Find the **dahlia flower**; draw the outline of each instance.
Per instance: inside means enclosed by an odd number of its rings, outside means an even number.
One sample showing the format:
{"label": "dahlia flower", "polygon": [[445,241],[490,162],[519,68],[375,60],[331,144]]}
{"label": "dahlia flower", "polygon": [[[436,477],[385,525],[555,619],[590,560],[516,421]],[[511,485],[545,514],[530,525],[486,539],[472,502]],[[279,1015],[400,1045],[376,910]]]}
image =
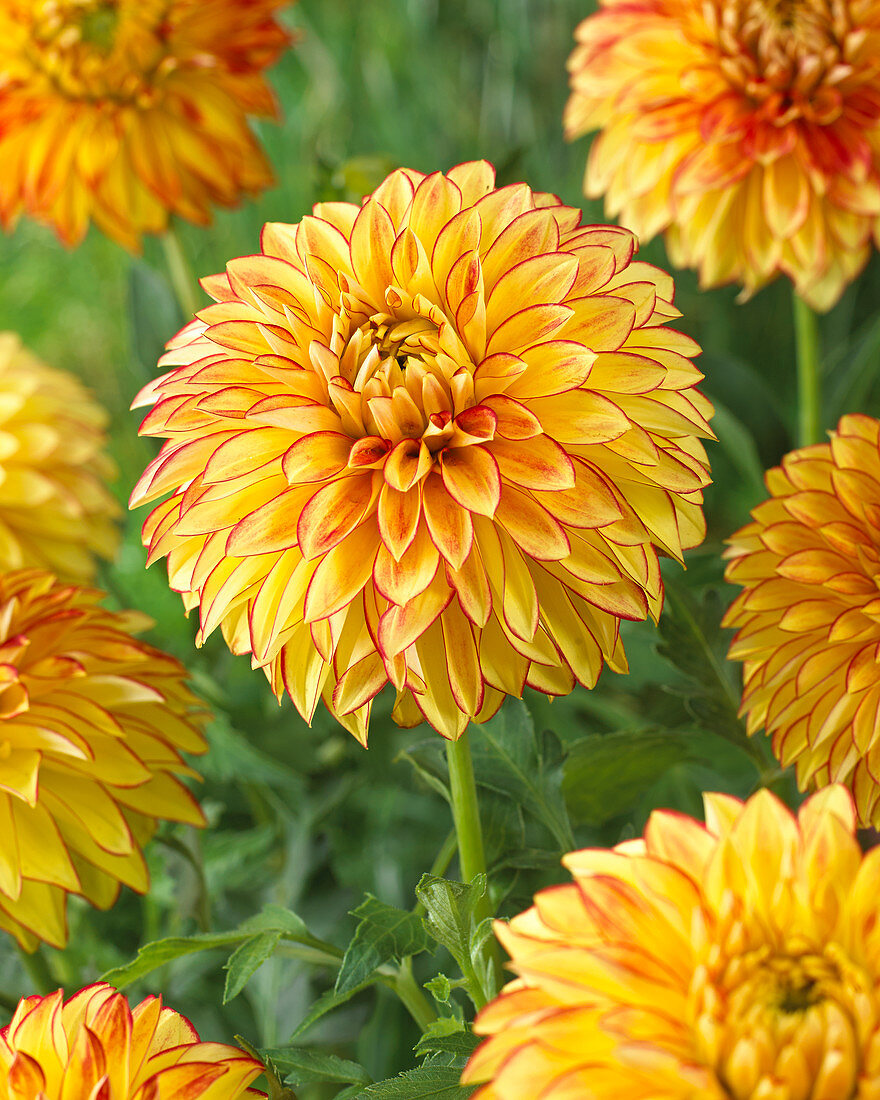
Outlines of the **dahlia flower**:
{"label": "dahlia flower", "polygon": [[475,1051],[462,1076],[466,1083],[489,1082],[473,1095],[480,1100],[531,1100],[535,1097],[608,1100],[868,1100],[880,1095],[880,946],[876,908],[880,848],[863,857],[854,834],[856,817],[849,793],[835,785],[805,802],[797,819],[766,789],[745,802],[720,794],[705,794],[706,825],[671,811],[652,813],[643,837],[607,850],[583,850],[564,857],[575,882],[538,893],[533,907],[496,929],[518,976],[477,1016],[476,1031],[490,1037]]}
{"label": "dahlia flower", "polygon": [[234,653],[251,653],[279,697],[286,690],[309,722],[319,698],[365,744],[371,700],[390,681],[398,693],[393,717],[402,726],[426,719],[449,739],[494,714],[505,694],[520,695],[525,684],[551,694],[567,694],[577,681],[592,687],[603,665],[626,670],[619,620],[657,616],[663,598],[657,551],[677,557],[704,537],[700,490],[709,480],[703,446],[711,406],[694,388],[701,376],[688,359],[699,351],[691,339],[664,326],[676,312],[671,277],[633,258],[634,236],[621,228],[580,225],[580,212],[520,183],[496,190],[491,166],[480,161],[428,176],[404,169],[393,172],[362,206],[325,202],[296,225],[265,226],[261,255],[236,259],[202,285],[216,299],[172,341],[161,365],[176,368],[143,389],[135,405],[153,405],[141,431],[168,439],[132,494],[132,505],[163,497],[143,527],[150,562],[167,555],[170,584],[201,617],[200,641],[219,625]]}
{"label": "dahlia flower", "polygon": [[186,672],[177,661],[131,636],[150,622],[136,612],[112,612],[97,606],[98,592],[57,583],[51,575],[40,571],[16,571],[0,575],[0,926],[11,933],[27,951],[35,949],[40,939],[59,947],[66,943],[66,898],[69,893],[82,895],[98,908],[110,908],[123,884],[143,893],[149,884],[142,848],[162,819],[203,825],[202,813],[178,775],[194,775],[179,753],[204,753],[206,746],[199,729],[204,717],[185,684]]}
{"label": "dahlia flower", "polygon": [[72,375],[47,367],[23,348],[17,335],[0,332],[0,572],[25,566],[50,569],[66,580],[87,581],[95,574],[95,554],[111,559],[119,542],[114,520],[119,508],[104,483],[115,474],[115,466],[104,453],[106,413]]}
{"label": "dahlia flower", "polygon": [[239,1100],[246,1096],[264,1095],[246,1087],[263,1071],[260,1063],[240,1049],[223,1044],[201,1041],[191,1022],[151,995],[132,1009],[125,996],[102,982],[81,989],[65,1002],[61,990],[46,996],[31,996],[21,1000],[9,1025],[0,1031],[0,1100],[183,1100]]}
{"label": "dahlia flower", "polygon": [[163,231],[172,212],[202,225],[209,221],[211,204],[234,205],[242,194],[253,195],[272,183],[272,172],[248,125],[247,115],[273,116],[277,108],[263,74],[290,41],[273,14],[289,0],[40,0],[5,0],[0,7],[0,222],[9,227],[22,212],[53,226],[64,243],[75,246],[83,237],[91,220],[109,236],[131,250],[138,250],[142,233]]}
{"label": "dahlia flower", "polygon": [[568,138],[600,128],[590,153],[585,180],[587,195],[606,195],[606,208],[644,239],[666,230],[667,249],[674,265],[698,267],[704,287],[736,280],[749,295],[781,272],[791,278],[798,293],[818,310],[828,309],[865,264],[873,238],[880,241],[880,6],[861,0],[779,0],[778,4],[749,0],[602,0],[601,11],[580,23],[569,65],[572,92],[564,114]]}
{"label": "dahlia flower", "polygon": [[738,628],[728,656],[744,662],[743,711],[747,712],[750,734],[763,727],[772,735],[774,752],[783,766],[795,764],[800,789],[840,782],[852,789],[861,823],[880,826],[880,663],[880,422],[865,415],[843,416],[830,441],[793,451],[765,476],[771,497],[752,511],[753,521],[729,539],[727,579],[744,587],[726,614],[725,625]]}

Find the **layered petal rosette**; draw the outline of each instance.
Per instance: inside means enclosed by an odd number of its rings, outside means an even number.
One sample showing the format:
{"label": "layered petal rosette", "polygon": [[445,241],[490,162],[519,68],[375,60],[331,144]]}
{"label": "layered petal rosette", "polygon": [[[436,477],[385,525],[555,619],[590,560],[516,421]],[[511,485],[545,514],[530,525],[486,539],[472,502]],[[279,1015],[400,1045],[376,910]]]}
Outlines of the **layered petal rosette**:
{"label": "layered petal rosette", "polygon": [[817,309],[829,309],[864,265],[880,232],[880,5],[863,0],[602,0],[601,9],[580,24],[569,66],[572,92],[564,114],[569,138],[600,129],[590,152],[585,181],[586,194],[606,197],[606,208],[644,239],[663,231],[672,263],[699,268],[703,286],[739,281],[748,295],[782,272],[791,278],[799,294]]}
{"label": "layered petal rosette", "polygon": [[0,222],[9,227],[23,212],[53,226],[66,245],[78,244],[92,220],[102,231],[131,250],[139,248],[142,234],[164,231],[172,213],[204,225],[210,220],[212,205],[228,206],[271,185],[272,171],[249,126],[247,116],[273,116],[277,108],[264,74],[290,40],[275,15],[289,0],[5,0],[0,7]]}
{"label": "layered petal rosette", "polygon": [[563,859],[575,882],[539,892],[533,907],[496,929],[518,976],[478,1016],[474,1029],[489,1038],[475,1051],[463,1074],[465,1083],[488,1082],[473,1095],[480,1100],[532,1100],[536,1097],[607,1100],[863,1100],[880,1095],[880,934],[876,906],[880,848],[863,856],[855,835],[855,809],[845,788],[833,786],[807,800],[796,818],[766,789],[744,803],[723,794],[705,794],[706,824],[668,811],[652,813],[643,836],[612,849],[576,851]]}
{"label": "layered petal rosette", "polygon": [[114,520],[120,509],[105,484],[117,471],[104,450],[107,415],[74,376],[48,367],[23,348],[17,335],[0,332],[0,571],[28,567],[48,568],[66,581],[89,581],[94,575],[97,557],[112,558],[119,542]]}
{"label": "layered petal rosette", "polygon": [[676,315],[671,278],[633,257],[634,237],[622,228],[580,225],[580,213],[520,183],[495,190],[492,167],[479,161],[429,175],[396,170],[361,206],[324,202],[298,224],[265,226],[261,255],[237,259],[203,284],[216,300],[174,339],[161,364],[175,369],[144,389],[135,404],[153,406],[141,430],[168,440],[133,492],[133,505],[165,496],[143,527],[150,562],[167,555],[170,583],[201,616],[200,641],[219,625],[234,653],[251,653],[279,697],[286,690],[308,721],[321,695],[330,711],[365,744],[371,700],[390,681],[397,690],[396,722],[411,726],[424,717],[447,738],[459,737],[470,717],[482,722],[527,684],[552,695],[595,683],[603,664],[626,670],[619,621],[658,615],[663,597],[657,551],[676,557],[703,538],[702,489],[709,478],[702,444],[712,407],[694,388],[701,376],[689,361],[699,348],[664,323]]}
{"label": "layered petal rosette", "polygon": [[98,908],[110,908],[123,884],[144,893],[149,877],[141,849],[162,819],[204,825],[200,809],[179,777],[193,774],[180,753],[204,753],[206,746],[200,730],[206,716],[186,686],[186,672],[177,661],[131,636],[150,622],[137,612],[111,612],[97,605],[101,592],[58,584],[49,573],[17,570],[0,576],[0,928],[10,932],[27,951],[35,949],[40,940],[62,947],[67,940],[66,905],[68,893],[82,895]]}
{"label": "layered petal rosette", "polygon": [[224,1044],[201,1041],[191,1022],[151,995],[133,1008],[124,995],[100,982],[84,988],[65,1001],[60,990],[47,996],[30,996],[20,1001],[8,1026],[0,1030],[0,1100],[174,1100],[237,1100],[264,1095],[246,1087],[262,1072],[262,1065],[242,1050]]}
{"label": "layered petal rosette", "polygon": [[738,628],[729,652],[732,659],[743,661],[744,681],[742,706],[747,715],[750,734],[764,727],[773,736],[773,751],[783,766],[795,764],[801,789],[840,781],[852,789],[862,824],[880,824],[880,421],[864,415],[844,416],[828,442],[794,450],[765,475],[770,498],[752,511],[752,521],[729,539],[727,579],[744,587],[726,614],[725,625]]}

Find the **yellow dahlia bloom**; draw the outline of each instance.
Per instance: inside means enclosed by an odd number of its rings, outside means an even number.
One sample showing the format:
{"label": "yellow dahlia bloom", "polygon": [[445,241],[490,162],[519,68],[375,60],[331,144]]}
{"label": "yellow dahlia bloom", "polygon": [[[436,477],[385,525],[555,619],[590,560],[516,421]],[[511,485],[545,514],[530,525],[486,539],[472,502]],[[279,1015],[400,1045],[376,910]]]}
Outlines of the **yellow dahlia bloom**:
{"label": "yellow dahlia bloom", "polygon": [[11,333],[0,333],[0,572],[23,567],[47,568],[68,581],[89,581],[95,573],[95,554],[111,559],[119,542],[114,520],[120,509],[104,484],[117,470],[104,453],[106,414],[73,375],[49,368],[23,348],[18,337]]}
{"label": "yellow dahlia bloom", "polygon": [[290,41],[274,15],[288,0],[4,0],[0,8],[0,220],[8,227],[23,212],[53,226],[66,245],[80,242],[91,222],[129,249],[138,249],[142,233],[163,231],[172,212],[200,224],[208,223],[212,204],[234,205],[242,194],[255,194],[273,182],[271,170],[249,127],[247,115],[273,116],[277,108],[263,73]]}
{"label": "yellow dahlia bloom", "polygon": [[744,587],[726,614],[725,625],[739,629],[728,655],[744,662],[743,710],[747,712],[750,734],[763,727],[773,736],[773,749],[783,767],[795,763],[800,789],[840,782],[852,789],[861,822],[880,826],[880,529],[880,422],[865,415],[843,416],[830,441],[793,451],[765,476],[771,497],[752,511],[753,521],[729,539],[727,579]]}
{"label": "yellow dahlia bloom", "polygon": [[30,951],[42,940],[60,947],[66,942],[66,898],[69,893],[82,895],[100,909],[112,906],[123,884],[143,893],[148,887],[148,873],[141,849],[162,819],[203,825],[202,812],[178,776],[194,774],[179,753],[204,753],[206,746],[200,731],[204,716],[185,684],[186,672],[177,661],[131,636],[150,622],[138,613],[111,612],[96,605],[101,592],[58,584],[50,574],[38,571],[16,571],[0,575],[0,909],[0,925]]}
{"label": "yellow dahlia bloom", "polygon": [[762,790],[745,803],[721,794],[705,794],[706,825],[671,811],[652,813],[643,837],[607,850],[583,850],[564,857],[575,882],[539,892],[532,908],[496,929],[518,976],[477,1016],[476,1031],[490,1037],[475,1052],[464,1072],[465,1083],[489,1082],[474,1095],[481,1100],[585,1100],[876,1100],[880,1092],[880,925],[876,919],[880,848],[863,857],[854,833],[856,817],[849,793],[835,785],[807,800],[796,819],[769,791]]}
{"label": "yellow dahlia bloom", "polygon": [[587,195],[606,195],[606,208],[644,239],[664,230],[672,263],[699,268],[704,287],[736,280],[748,295],[781,272],[791,277],[799,294],[818,309],[828,309],[865,264],[874,240],[880,240],[880,6],[869,0],[602,0],[601,10],[581,23],[569,65],[572,92],[564,114],[568,138],[600,128],[590,154],[585,180]]}
{"label": "yellow dahlia bloom", "polygon": [[0,1100],[239,1100],[246,1096],[264,1095],[246,1087],[262,1072],[262,1064],[240,1049],[219,1043],[202,1042],[189,1020],[162,1004],[161,998],[148,997],[132,1009],[124,995],[99,982],[81,990],[65,1002],[61,990],[47,996],[29,996],[20,1002],[9,1025],[0,1031]]}
{"label": "yellow dahlia bloom", "polygon": [[319,698],[365,744],[371,700],[389,681],[397,688],[396,722],[414,726],[423,716],[448,738],[493,715],[505,694],[520,695],[525,684],[555,695],[595,683],[603,663],[625,671],[619,621],[658,615],[663,595],[656,551],[677,557],[704,536],[700,493],[708,478],[703,445],[711,406],[694,388],[701,376],[688,359],[700,349],[663,323],[674,315],[672,278],[645,263],[632,262],[634,235],[622,229],[580,225],[580,213],[519,183],[495,191],[492,167],[480,161],[428,176],[404,169],[393,173],[361,206],[325,202],[297,224],[265,226],[261,255],[236,259],[204,285],[216,300],[177,336],[161,363],[177,368],[144,388],[135,405],[154,405],[141,430],[168,440],[133,492],[133,505],[166,496],[143,527],[151,561],[167,555],[170,583],[201,616],[200,641],[219,624],[234,653],[251,653],[279,696],[286,690],[309,721]]}

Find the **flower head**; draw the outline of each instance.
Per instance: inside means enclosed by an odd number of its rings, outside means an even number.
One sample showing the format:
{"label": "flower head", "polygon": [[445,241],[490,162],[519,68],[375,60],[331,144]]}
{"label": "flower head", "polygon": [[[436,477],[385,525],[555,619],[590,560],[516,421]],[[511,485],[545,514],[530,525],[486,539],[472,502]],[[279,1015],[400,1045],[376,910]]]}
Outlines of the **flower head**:
{"label": "flower head", "polygon": [[33,950],[41,939],[60,947],[66,942],[66,898],[69,893],[82,895],[100,909],[112,906],[123,883],[142,893],[149,884],[142,848],[162,819],[203,825],[201,810],[177,776],[194,774],[179,753],[203,753],[206,747],[200,731],[204,716],[185,684],[186,672],[177,661],[131,636],[150,622],[137,613],[112,612],[97,606],[100,592],[58,584],[49,573],[18,571],[0,575],[0,837],[0,928],[10,931],[26,949]]}
{"label": "flower head", "polygon": [[880,1089],[880,995],[880,929],[875,914],[880,848],[863,857],[854,835],[855,817],[850,794],[836,785],[806,801],[797,819],[765,789],[743,803],[726,795],[705,795],[706,825],[672,812],[654,812],[641,839],[625,842],[613,850],[584,850],[563,859],[575,882],[539,892],[532,908],[496,929],[518,975],[477,1018],[476,1031],[490,1037],[473,1055],[464,1073],[465,1082],[490,1082],[474,1095],[481,1100],[530,1100],[534,1097],[588,1097],[597,1100],[825,1100],[874,1097]]}
{"label": "flower head", "polygon": [[120,509],[104,484],[117,471],[104,452],[106,414],[72,375],[47,367],[23,348],[13,333],[0,333],[0,572],[23,567],[47,568],[66,580],[89,581],[95,573],[95,555],[112,558],[119,538],[113,521]]}
{"label": "flower head", "polygon": [[569,138],[600,128],[590,154],[584,186],[588,195],[606,195],[607,209],[645,239],[665,230],[670,259],[677,265],[698,267],[705,287],[736,280],[750,294],[781,272],[791,277],[799,294],[818,309],[828,309],[867,261],[880,212],[880,6],[858,0],[603,0],[601,11],[581,23],[569,65],[572,91],[564,116]]}
{"label": "flower head", "polygon": [[262,1065],[239,1048],[201,1040],[191,1023],[152,995],[131,1009],[125,996],[102,982],[81,989],[65,1002],[61,990],[50,995],[25,997],[18,1005],[9,1025],[0,1031],[0,1100],[66,1100],[73,1097],[97,1100],[242,1100],[244,1096],[263,1096],[247,1087],[262,1071]]}
{"label": "flower head", "polygon": [[201,639],[220,624],[234,653],[251,652],[280,696],[285,689],[309,721],[321,694],[334,715],[365,743],[371,700],[389,680],[397,690],[396,721],[413,726],[423,716],[448,738],[493,715],[505,694],[520,695],[525,684],[555,695],[595,683],[603,664],[625,671],[619,623],[658,614],[663,594],[656,551],[678,556],[704,536],[700,491],[709,478],[702,443],[712,406],[696,391],[695,343],[663,323],[674,315],[672,279],[648,264],[633,262],[634,237],[623,229],[580,225],[580,213],[520,183],[496,190],[491,166],[479,161],[433,175],[397,170],[360,206],[326,202],[296,225],[266,225],[261,255],[237,259],[203,285],[217,299],[176,337],[162,363],[177,368],[145,388],[135,404],[154,405],[141,430],[169,438],[133,493],[133,505],[166,495],[144,526],[151,561],[167,555],[170,582],[201,615]]}
{"label": "flower head", "polygon": [[727,579],[744,587],[726,614],[725,625],[739,629],[730,648],[730,657],[744,662],[743,711],[747,711],[750,734],[763,727],[773,735],[773,749],[783,766],[795,763],[800,787],[841,782],[853,791],[861,822],[880,825],[880,485],[880,422],[864,415],[843,416],[829,443],[805,447],[790,453],[765,477],[771,497],[752,511],[753,521],[729,539]]}
{"label": "flower head", "polygon": [[79,243],[92,219],[101,230],[130,249],[138,249],[142,233],[162,232],[172,213],[201,224],[208,223],[212,204],[234,205],[242,194],[255,194],[273,182],[271,171],[248,125],[247,115],[273,116],[276,106],[263,74],[290,41],[273,14],[289,0],[25,0],[4,0],[0,15],[0,221],[8,227],[23,212],[53,226],[67,245]]}

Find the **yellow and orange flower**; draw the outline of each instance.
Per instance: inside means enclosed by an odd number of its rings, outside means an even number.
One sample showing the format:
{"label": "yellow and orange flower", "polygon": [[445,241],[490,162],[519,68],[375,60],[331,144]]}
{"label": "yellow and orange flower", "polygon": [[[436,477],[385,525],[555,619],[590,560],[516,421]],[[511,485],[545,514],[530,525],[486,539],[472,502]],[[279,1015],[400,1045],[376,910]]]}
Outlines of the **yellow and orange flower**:
{"label": "yellow and orange flower", "polygon": [[290,41],[274,15],[288,0],[14,0],[0,4],[0,220],[8,228],[22,212],[53,226],[66,245],[78,244],[91,222],[128,249],[138,250],[142,234],[164,231],[172,212],[202,225],[209,221],[212,204],[228,206],[271,185],[272,172],[247,122],[247,115],[274,116],[277,107],[263,74]]}
{"label": "yellow and orange flower", "polygon": [[95,573],[95,555],[110,559],[115,553],[119,536],[114,521],[120,509],[104,483],[116,474],[115,466],[104,452],[107,415],[72,375],[48,367],[23,348],[17,335],[0,332],[0,572],[23,567],[48,568],[66,581],[89,581]]}
{"label": "yellow and orange flower", "polygon": [[10,932],[26,950],[34,950],[40,940],[62,947],[67,940],[66,895],[79,893],[100,909],[112,906],[123,883],[142,893],[148,887],[148,872],[141,850],[162,819],[204,825],[200,809],[178,776],[196,774],[182,761],[181,752],[201,754],[207,749],[200,730],[206,716],[185,684],[186,672],[177,661],[131,636],[150,622],[137,612],[111,612],[96,605],[101,592],[58,584],[50,574],[34,570],[0,574],[0,928]]}
{"label": "yellow and orange flower", "polygon": [[747,712],[750,734],[763,727],[773,735],[773,749],[783,767],[795,763],[800,789],[840,782],[852,789],[862,824],[880,824],[880,422],[865,415],[843,416],[830,442],[794,450],[765,476],[771,497],[752,511],[753,521],[729,539],[727,579],[744,587],[726,614],[725,625],[739,629],[730,648],[730,658],[744,662],[743,710]]}
{"label": "yellow and orange flower", "polygon": [[0,1100],[199,1100],[234,1100],[263,1094],[248,1088],[264,1067],[241,1049],[223,1044],[201,1041],[193,1025],[183,1016],[162,1004],[161,998],[149,996],[133,1009],[125,996],[102,982],[83,988],[65,1002],[61,990],[49,995],[22,998],[9,1025],[0,1031]]}
{"label": "yellow and orange flower", "polygon": [[585,180],[587,195],[606,196],[606,208],[645,240],[663,230],[673,264],[699,268],[704,287],[736,280],[750,294],[780,273],[790,276],[799,294],[817,309],[829,309],[864,265],[880,232],[880,5],[862,0],[707,0],[602,0],[601,10],[578,26],[576,47],[569,61],[572,92],[564,114],[568,138],[600,128],[591,150]]}
{"label": "yellow and orange flower", "polygon": [[531,1100],[535,1097],[608,1100],[864,1100],[880,1096],[880,931],[876,908],[880,847],[863,856],[854,834],[855,816],[850,794],[836,785],[808,799],[796,818],[766,789],[744,803],[723,794],[705,794],[706,826],[676,812],[654,812],[641,839],[626,842],[613,849],[576,851],[563,859],[575,882],[539,892],[532,908],[496,929],[518,975],[478,1016],[474,1029],[491,1037],[476,1050],[462,1076],[466,1083],[489,1082],[474,1095],[481,1100]]}
{"label": "yellow and orange flower", "polygon": [[709,481],[703,445],[711,406],[694,388],[701,376],[689,361],[698,346],[664,324],[676,315],[671,277],[633,258],[634,236],[621,228],[580,225],[580,212],[520,183],[496,190],[491,166],[479,161],[428,176],[404,169],[395,172],[360,206],[325,202],[296,225],[267,224],[260,255],[236,259],[204,285],[216,300],[176,337],[161,364],[177,368],[143,389],[135,405],[154,405],[141,431],[168,439],[132,494],[132,505],[164,497],[143,527],[150,562],[167,555],[170,583],[201,616],[200,641],[219,625],[234,653],[247,653],[310,722],[318,697],[365,744],[372,698],[390,681],[397,688],[396,722],[414,726],[423,716],[448,738],[459,737],[470,717],[482,722],[527,684],[552,695],[595,683],[603,664],[626,670],[619,620],[658,616],[663,596],[657,550],[676,557],[703,538],[702,487]]}

